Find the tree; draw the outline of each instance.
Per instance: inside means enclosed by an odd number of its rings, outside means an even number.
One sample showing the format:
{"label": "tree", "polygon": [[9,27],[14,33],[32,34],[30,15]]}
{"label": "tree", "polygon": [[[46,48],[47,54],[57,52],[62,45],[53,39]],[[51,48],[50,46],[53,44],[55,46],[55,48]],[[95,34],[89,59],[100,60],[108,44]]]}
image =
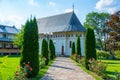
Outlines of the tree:
{"label": "tree", "polygon": [[80,41],[80,37],[78,35],[76,45],[76,53],[81,56],[81,48]]}
{"label": "tree", "polygon": [[42,46],[41,51],[42,56],[45,58],[45,65],[48,65],[49,60],[49,56],[48,52],[49,54],[48,49],[48,43],[45,38],[44,40],[43,38],[42,42]]}
{"label": "tree", "polygon": [[114,50],[120,50],[120,45],[119,47],[120,39],[120,11],[118,11],[116,12],[110,16],[110,19],[107,23],[106,21],[107,28],[106,32],[110,35],[109,36],[107,40],[106,41],[106,42],[108,46],[107,47],[111,54],[113,54]]}
{"label": "tree", "polygon": [[52,61],[54,58],[54,45],[52,39],[50,39],[49,44],[49,46],[50,58]]}
{"label": "tree", "polygon": [[98,43],[99,41],[99,45],[100,45],[102,50],[106,48],[106,46],[105,44],[103,48],[102,39],[102,35],[104,38],[104,42],[106,38],[104,37],[106,37],[104,33],[101,31],[106,27],[105,22],[107,22],[109,19],[110,14],[108,13],[100,13],[96,12],[92,12],[88,14],[87,13],[86,20],[84,23],[84,25],[86,28],[90,28],[89,27],[94,29],[97,35],[97,38],[96,36]]}
{"label": "tree", "polygon": [[21,49],[23,39],[24,27],[23,25],[22,28],[17,35],[15,39],[12,40],[14,40],[14,44],[20,47]]}
{"label": "tree", "polygon": [[32,71],[27,71],[27,77],[34,77],[38,74],[39,70],[39,53],[38,55],[39,50],[38,35],[38,28],[35,16],[32,20],[32,17],[31,19],[26,21],[24,28],[23,39],[22,43],[21,56],[20,65],[23,67],[25,67],[25,64],[29,64],[29,65],[32,69]]}
{"label": "tree", "polygon": [[75,43],[73,41],[72,46],[72,55],[75,54]]}
{"label": "tree", "polygon": [[88,63],[89,65],[89,60],[93,58],[96,59],[97,59],[96,56],[96,51],[95,46],[96,48],[96,42],[95,44],[96,40],[95,42],[95,37],[93,29],[89,28],[87,28],[86,36],[85,43],[85,63],[86,69],[89,69]]}

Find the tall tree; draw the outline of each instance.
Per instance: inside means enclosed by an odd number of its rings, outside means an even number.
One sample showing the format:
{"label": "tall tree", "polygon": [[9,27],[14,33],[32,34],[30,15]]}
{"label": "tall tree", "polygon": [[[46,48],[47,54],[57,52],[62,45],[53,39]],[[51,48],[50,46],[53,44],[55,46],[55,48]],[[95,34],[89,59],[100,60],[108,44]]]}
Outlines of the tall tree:
{"label": "tall tree", "polygon": [[72,46],[72,53],[71,51],[72,55],[75,54],[75,43],[73,41]]}
{"label": "tall tree", "polygon": [[[106,13],[90,12],[92,13],[87,14],[86,19],[85,23],[84,21],[84,25],[86,28],[90,27],[94,29],[97,35],[97,37],[96,37],[101,47],[101,49],[103,49],[102,38],[103,35],[105,37],[105,34],[103,34],[102,29],[104,29],[106,25],[105,26],[105,22],[109,20],[109,18],[110,14]],[[104,38],[104,39],[105,39],[106,38]],[[104,46],[105,46],[105,45],[104,44]]]}
{"label": "tall tree", "polygon": [[54,58],[54,45],[52,39],[50,39],[49,44],[49,46],[50,58],[52,61]]}
{"label": "tall tree", "polygon": [[45,65],[48,65],[49,59],[49,58],[48,45],[48,41],[47,43],[46,39],[44,39],[42,40],[42,44],[41,53],[42,55],[45,59]]}
{"label": "tall tree", "polygon": [[76,45],[76,53],[81,56],[81,46],[80,41],[80,37],[78,35]]}
{"label": "tall tree", "polygon": [[89,60],[93,58],[96,59],[97,59],[96,56],[96,47],[95,49],[96,45],[95,37],[93,29],[89,28],[88,28],[86,33],[85,46],[85,63],[86,69],[90,69],[89,68],[88,64],[89,66]]}
{"label": "tall tree", "polygon": [[24,63],[27,64],[29,64],[32,69],[31,73],[30,71],[27,71],[27,77],[34,77],[38,74],[39,70],[39,53],[38,55],[39,50],[38,35],[38,28],[35,16],[33,20],[32,17],[29,21],[28,19],[26,23],[25,22],[24,31],[22,44],[21,55],[20,65],[23,67],[25,66]]}
{"label": "tall tree", "polygon": [[106,32],[108,32],[109,36],[107,40],[108,41],[106,41],[108,46],[107,47],[110,51],[111,54],[112,52],[113,54],[114,50],[119,49],[120,50],[119,44],[120,40],[120,11],[118,11],[116,12],[110,16],[110,20],[107,22],[106,23],[108,28],[107,28]]}

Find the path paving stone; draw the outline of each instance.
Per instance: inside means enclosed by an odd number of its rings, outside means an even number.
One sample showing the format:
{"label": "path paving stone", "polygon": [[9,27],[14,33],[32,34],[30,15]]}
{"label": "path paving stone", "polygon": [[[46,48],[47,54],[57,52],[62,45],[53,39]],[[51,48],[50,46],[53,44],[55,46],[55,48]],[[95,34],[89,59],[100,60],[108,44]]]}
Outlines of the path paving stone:
{"label": "path paving stone", "polygon": [[64,57],[57,57],[53,64],[51,66],[48,70],[46,74],[45,73],[45,77],[44,75],[40,80],[95,80],[93,77],[85,72],[79,67],[68,58]]}

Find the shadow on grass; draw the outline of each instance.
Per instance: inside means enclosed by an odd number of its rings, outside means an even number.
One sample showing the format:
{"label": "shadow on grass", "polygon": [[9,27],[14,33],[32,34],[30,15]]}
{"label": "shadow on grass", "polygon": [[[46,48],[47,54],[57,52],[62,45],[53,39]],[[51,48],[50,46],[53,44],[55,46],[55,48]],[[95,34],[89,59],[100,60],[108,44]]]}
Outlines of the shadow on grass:
{"label": "shadow on grass", "polygon": [[119,62],[106,62],[109,64],[120,64]]}
{"label": "shadow on grass", "polygon": [[116,73],[113,71],[106,71],[105,73],[107,74],[114,75]]}

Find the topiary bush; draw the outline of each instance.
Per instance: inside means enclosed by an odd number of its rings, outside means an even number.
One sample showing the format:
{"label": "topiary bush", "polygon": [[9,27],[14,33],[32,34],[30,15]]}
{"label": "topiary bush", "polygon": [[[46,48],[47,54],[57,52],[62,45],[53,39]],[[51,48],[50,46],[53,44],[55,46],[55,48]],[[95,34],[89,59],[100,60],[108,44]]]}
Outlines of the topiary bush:
{"label": "topiary bush", "polygon": [[80,41],[80,37],[78,35],[76,45],[76,53],[81,56],[81,48]]}
{"label": "topiary bush", "polygon": [[44,40],[43,38],[42,43],[41,53],[43,57],[44,59],[45,57],[45,65],[48,65],[49,59],[49,58],[48,45],[48,43],[45,38]]}
{"label": "topiary bush", "polygon": [[85,46],[85,65],[86,69],[90,69],[89,68],[88,64],[89,66],[89,59],[93,59],[94,57],[95,61],[97,59],[96,52],[96,48],[95,50],[96,46],[96,45],[95,41],[96,43],[95,39],[94,30],[90,28],[88,28],[86,33]]}
{"label": "topiary bush", "polygon": [[22,46],[21,51],[20,65],[24,68],[26,66],[24,64],[30,63],[28,64],[31,66],[32,70],[31,72],[27,72],[27,77],[34,77],[38,74],[39,70],[39,53],[38,55],[39,50],[38,35],[38,28],[36,19],[35,16],[33,20],[32,17],[29,21],[28,19],[25,24],[23,30],[24,28],[23,38],[21,48]]}
{"label": "topiary bush", "polygon": [[54,45],[52,39],[50,39],[49,43],[49,47],[50,59],[53,60],[55,55],[54,54]]}

